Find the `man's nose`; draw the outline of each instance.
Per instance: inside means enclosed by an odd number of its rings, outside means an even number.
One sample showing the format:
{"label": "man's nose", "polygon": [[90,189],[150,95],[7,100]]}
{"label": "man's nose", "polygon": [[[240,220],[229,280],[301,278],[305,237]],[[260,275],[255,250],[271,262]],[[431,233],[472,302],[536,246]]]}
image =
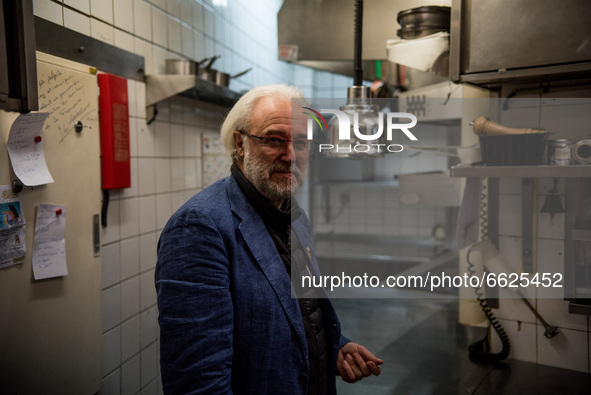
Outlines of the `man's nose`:
{"label": "man's nose", "polygon": [[282,148],[281,154],[281,158],[286,161],[294,162],[296,157],[296,152],[294,146],[293,141],[286,141]]}

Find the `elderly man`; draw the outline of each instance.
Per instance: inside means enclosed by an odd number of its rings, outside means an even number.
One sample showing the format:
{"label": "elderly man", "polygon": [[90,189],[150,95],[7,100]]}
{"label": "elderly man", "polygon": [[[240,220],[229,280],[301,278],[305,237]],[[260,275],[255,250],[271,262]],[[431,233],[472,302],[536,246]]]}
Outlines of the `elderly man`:
{"label": "elderly man", "polygon": [[299,90],[282,84],[257,87],[244,95],[229,113],[221,129],[221,137],[233,160],[230,177],[218,181],[193,197],[174,214],[163,231],[159,242],[156,275],[161,336],[161,369],[164,392],[169,394],[336,394],[335,377],[337,373],[347,382],[354,382],[372,374],[379,375],[382,362],[364,347],[348,340],[340,334],[340,324],[330,300],[308,293],[295,298],[290,278],[292,272],[319,273],[312,246],[308,220],[290,194],[303,183],[307,172],[309,145],[305,130],[292,129],[291,98],[304,98]]}

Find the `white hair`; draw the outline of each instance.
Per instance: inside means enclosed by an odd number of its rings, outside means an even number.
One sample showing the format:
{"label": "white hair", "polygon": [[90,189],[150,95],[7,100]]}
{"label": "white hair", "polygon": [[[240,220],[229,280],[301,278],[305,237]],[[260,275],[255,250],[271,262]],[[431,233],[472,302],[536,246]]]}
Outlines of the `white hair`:
{"label": "white hair", "polygon": [[273,84],[256,87],[252,89],[242,96],[229,112],[221,127],[220,134],[221,140],[234,162],[239,160],[237,153],[234,135],[234,131],[248,131],[250,127],[253,110],[258,100],[265,97],[293,99],[304,99],[304,95],[298,88],[282,84]]}

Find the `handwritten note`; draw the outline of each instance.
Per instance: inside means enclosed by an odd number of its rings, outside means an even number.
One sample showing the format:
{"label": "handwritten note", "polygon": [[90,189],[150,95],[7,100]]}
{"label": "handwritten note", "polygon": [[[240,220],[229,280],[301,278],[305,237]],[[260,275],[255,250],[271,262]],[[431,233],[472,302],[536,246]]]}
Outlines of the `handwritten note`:
{"label": "handwritten note", "polygon": [[65,238],[66,220],[66,206],[62,205],[40,204],[37,209],[33,250],[32,256],[33,272],[36,280],[54,277],[64,276],[68,274],[66,263]]}
{"label": "handwritten note", "polygon": [[91,86],[85,82],[85,75],[74,72],[68,73],[44,63],[40,63],[37,70],[38,78],[38,90],[40,111],[52,113],[45,124],[44,131],[51,135],[58,143],[62,143],[68,138],[75,135],[75,125],[79,120],[85,127],[96,122],[98,118],[98,86],[95,81]]}
{"label": "handwritten note", "polygon": [[54,182],[46,164],[43,147],[43,139],[42,132],[43,124],[50,114],[46,113],[30,113],[26,114],[21,114],[14,122],[11,127],[7,144],[7,148],[14,172],[23,184],[30,186],[40,185]]}

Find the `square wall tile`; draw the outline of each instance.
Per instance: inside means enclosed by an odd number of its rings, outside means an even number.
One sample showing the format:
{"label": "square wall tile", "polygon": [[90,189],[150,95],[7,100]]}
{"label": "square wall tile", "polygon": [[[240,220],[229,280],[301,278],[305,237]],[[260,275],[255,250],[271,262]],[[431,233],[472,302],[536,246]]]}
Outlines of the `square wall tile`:
{"label": "square wall tile", "polygon": [[156,223],[157,229],[163,229],[173,212],[172,209],[172,194],[160,194],[156,196]]}
{"label": "square wall tile", "polygon": [[140,356],[139,354],[134,357],[128,361],[122,364],[121,369],[121,395],[134,395],[138,393],[140,389]]}
{"label": "square wall tile", "polygon": [[183,126],[179,124],[170,124],[170,156],[175,157],[182,157],[184,153],[184,139]]}
{"label": "square wall tile", "polygon": [[[113,1],[95,0],[90,0],[90,5],[91,15],[95,18],[99,19],[109,24],[113,25]],[[116,1],[120,3],[120,0]]]}
{"label": "square wall tile", "polygon": [[103,333],[121,323],[120,315],[120,307],[121,299],[120,286],[116,285],[112,287],[102,291],[102,318],[103,316],[102,325]]}
{"label": "square wall tile", "polygon": [[183,155],[187,157],[199,157],[202,155],[201,150],[201,141],[202,137],[197,128],[188,126],[183,127],[184,134],[183,139],[184,142],[183,147]]}
{"label": "square wall tile", "polygon": [[159,335],[158,316],[158,311],[156,307],[145,310],[140,316],[141,328],[141,347],[144,348],[148,346],[151,343],[157,340]]}
{"label": "square wall tile", "polygon": [[112,371],[119,367],[121,360],[121,332],[119,327],[112,330],[103,334],[102,339],[102,366],[103,376],[105,376]]}
{"label": "square wall tile", "polygon": [[152,31],[152,41],[156,44],[162,47],[166,48],[168,47],[167,32],[167,21],[169,18],[162,12],[157,9],[153,8],[151,9]]}
{"label": "square wall tile", "polygon": [[121,395],[121,372],[119,368],[103,378],[100,392],[102,395]]}
{"label": "square wall tile", "polygon": [[170,166],[171,174],[170,172],[171,182],[171,191],[177,191],[185,188],[185,166],[184,159],[172,159],[170,162]]}
{"label": "square wall tile", "polygon": [[215,33],[215,16],[213,12],[207,8],[203,8],[204,31],[205,35],[210,37],[214,37]]}
{"label": "square wall tile", "polygon": [[90,18],[90,22],[91,36],[96,39],[112,45],[114,45],[114,28],[110,25],[94,18]]}
{"label": "square wall tile", "polygon": [[155,192],[160,193],[170,192],[172,184],[171,177],[171,160],[163,158],[163,159],[158,158],[154,160],[156,164],[155,173],[155,178],[156,185]]}
{"label": "square wall tile", "polygon": [[136,275],[139,274],[139,257],[140,255],[139,238],[133,238],[129,239],[125,239],[120,242],[121,279],[127,279]]}
{"label": "square wall tile", "polygon": [[169,100],[170,112],[170,121],[177,123],[183,120],[185,108],[185,104],[187,103],[183,98],[179,97],[174,97]]}
{"label": "square wall tile", "polygon": [[146,386],[149,382],[153,380],[157,377],[159,373],[158,358],[158,345],[159,344],[155,343],[150,346],[142,350],[140,358],[141,366],[140,370],[141,374],[141,379],[140,383],[142,387]]}
{"label": "square wall tile", "polygon": [[33,9],[34,15],[47,20],[56,24],[63,26],[63,15],[62,6],[48,0],[33,0]]}
{"label": "square wall tile", "polygon": [[141,310],[145,309],[156,304],[156,295],[154,275],[154,270],[150,270],[140,275],[140,306]]}
{"label": "square wall tile", "polygon": [[117,0],[113,1],[113,5],[114,25],[120,29],[132,33],[134,32],[134,21],[133,0]]}
{"label": "square wall tile", "polygon": [[63,11],[64,27],[70,29],[87,36],[91,36],[90,25],[90,18],[82,14],[64,7]]}
{"label": "square wall tile", "polygon": [[196,60],[195,53],[194,33],[192,29],[182,24],[181,29],[181,43],[182,49],[181,53],[188,58]]}
{"label": "square wall tile", "polygon": [[181,1],[179,0],[167,0],[166,3],[166,11],[171,14],[176,18],[180,18],[181,10]]}
{"label": "square wall tile", "polygon": [[121,320],[124,321],[130,318],[139,313],[139,302],[140,296],[139,277],[135,276],[127,280],[124,280],[121,284]]}
{"label": "square wall tile", "polygon": [[122,361],[126,361],[132,357],[140,352],[140,316],[138,315],[122,323],[121,328],[121,337]]}
{"label": "square wall tile", "polygon": [[139,234],[139,206],[137,197],[130,199],[125,199],[120,202],[120,216],[121,238],[126,238],[136,236]]}
{"label": "square wall tile", "polygon": [[185,178],[184,183],[184,189],[192,189],[197,187],[197,162],[201,162],[201,160],[193,158],[194,159],[183,159],[184,163],[184,174]]}
{"label": "square wall tile", "polygon": [[154,124],[154,144],[155,156],[162,157],[170,157],[171,151],[170,149],[171,145],[171,126],[169,123],[156,121]]}
{"label": "square wall tile", "polygon": [[193,9],[194,9],[193,5],[198,3],[192,0],[181,0],[181,3],[179,7],[180,9],[180,13],[179,18],[188,25],[192,27],[193,21]]}
{"label": "square wall tile", "polygon": [[156,169],[156,159],[150,159],[138,158],[139,173],[139,177],[138,186],[140,195],[152,194],[156,192],[156,179],[157,175],[155,175]]}
{"label": "square wall tile", "polygon": [[90,13],[90,0],[64,0],[63,2],[64,4],[69,6],[84,14],[89,15]]}
{"label": "square wall tile", "polygon": [[[135,39],[131,32],[128,32],[116,29],[114,31],[114,41],[116,46],[129,52],[135,53]],[[132,116],[131,110],[131,103],[129,104],[130,110],[129,116]],[[128,81],[136,81],[128,79]],[[129,94],[129,88],[128,90],[128,96]],[[132,110],[135,112],[135,109]],[[118,4],[120,3],[115,3]]]}
{"label": "square wall tile", "polygon": [[138,198],[139,208],[139,233],[141,234],[157,230],[156,229],[156,201],[155,196],[147,196]]}
{"label": "square wall tile", "polygon": [[143,0],[133,0],[133,5],[134,19],[133,19],[135,35],[144,39],[148,41],[152,41],[152,26],[151,11],[151,7],[148,3]]}
{"label": "square wall tile", "polygon": [[539,324],[537,328],[538,344],[538,364],[546,365],[583,372],[589,372],[589,352],[588,333],[583,331],[577,331],[561,328],[559,334],[550,339],[544,338],[544,327]]}
{"label": "square wall tile", "polygon": [[140,272],[145,272],[154,269],[156,265],[157,255],[157,237],[156,233],[151,233],[140,236]]}
{"label": "square wall tile", "polygon": [[121,280],[120,255],[120,243],[113,243],[102,248],[101,260],[102,264],[102,289],[107,288],[117,283]]}
{"label": "square wall tile", "polygon": [[156,124],[148,125],[140,119],[136,124],[137,128],[138,150],[138,155],[144,157],[151,157],[155,155],[155,144]]}
{"label": "square wall tile", "polygon": [[167,47],[168,49],[177,53],[182,53],[183,46],[182,43],[182,32],[180,23],[175,19],[168,17],[166,19],[166,23],[168,43]]}

